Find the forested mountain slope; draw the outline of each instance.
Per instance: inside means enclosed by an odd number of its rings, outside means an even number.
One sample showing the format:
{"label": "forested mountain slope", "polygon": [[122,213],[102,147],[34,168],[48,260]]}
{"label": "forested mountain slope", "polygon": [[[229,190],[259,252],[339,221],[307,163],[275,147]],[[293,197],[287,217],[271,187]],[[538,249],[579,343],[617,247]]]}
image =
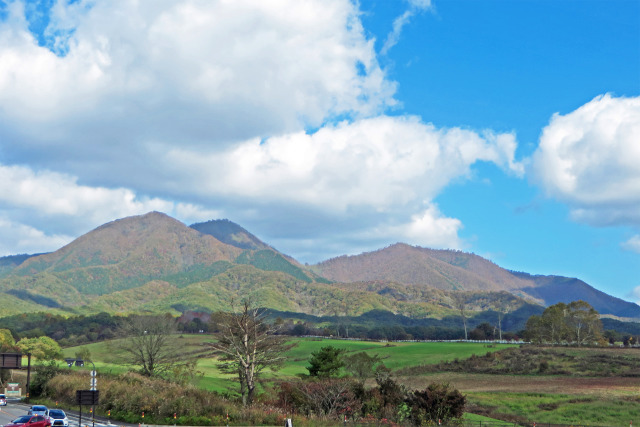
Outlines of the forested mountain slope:
{"label": "forested mountain slope", "polygon": [[88,314],[103,311],[110,313],[208,311],[225,310],[231,301],[249,297],[266,308],[317,315],[360,315],[370,310],[384,310],[416,318],[454,316],[458,312],[455,292],[461,296],[469,311],[513,311],[527,303],[547,305],[580,299],[587,301],[602,313],[620,317],[640,318],[640,307],[607,295],[578,280],[553,276],[536,276],[508,271],[477,255],[457,251],[429,249],[400,244],[355,256],[342,256],[308,267],[277,251],[238,225],[226,220],[211,221],[190,227],[162,213],[153,212],[110,222],[82,236],[55,252],[34,256],[25,255],[0,258],[0,298],[10,304],[0,304],[0,316],[38,311]]}
{"label": "forested mountain slope", "polygon": [[492,262],[474,254],[451,250],[435,250],[398,243],[383,249],[358,255],[337,257],[317,264],[312,267],[318,274],[338,282],[351,282],[383,280],[412,285],[425,285],[444,290],[497,291],[503,290],[546,306],[561,302],[568,302],[582,299],[588,302],[601,313],[627,318],[640,318],[640,306],[611,296],[595,289],[581,280],[557,276],[532,275],[525,273],[517,273],[502,268]]}
{"label": "forested mountain slope", "polygon": [[473,254],[449,250],[434,250],[398,243],[386,248],[353,256],[340,256],[312,266],[317,273],[329,279],[340,282],[347,282],[381,280],[388,280],[406,284],[422,284],[445,290],[490,290],[495,291],[506,290],[511,291],[529,286],[528,282],[520,279],[489,261]]}
{"label": "forested mountain slope", "polygon": [[107,223],[80,237],[57,251],[29,258],[10,273],[18,277],[36,277],[44,274],[51,275],[82,293],[100,295],[116,291],[137,287],[154,278],[159,278],[186,271],[196,266],[209,266],[219,261],[233,261],[242,251],[236,247],[224,244],[211,236],[205,235],[187,227],[180,222],[162,213],[152,212],[145,215],[126,218]]}

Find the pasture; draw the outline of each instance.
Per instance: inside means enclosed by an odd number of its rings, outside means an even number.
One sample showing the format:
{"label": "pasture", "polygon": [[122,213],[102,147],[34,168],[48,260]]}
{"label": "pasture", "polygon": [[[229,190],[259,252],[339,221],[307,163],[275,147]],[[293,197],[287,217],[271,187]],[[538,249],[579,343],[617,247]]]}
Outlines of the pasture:
{"label": "pasture", "polygon": [[[569,372],[564,375],[552,375],[532,374],[525,375],[487,374],[468,372],[427,372],[396,377],[399,382],[412,389],[423,389],[432,382],[447,382],[467,396],[468,403],[467,410],[472,413],[512,422],[600,426],[615,425],[627,425],[631,422],[640,423],[640,379],[635,376],[577,376]],[[402,369],[456,360],[464,360],[474,355],[478,356],[516,346],[504,344],[494,344],[443,342],[379,342],[302,338],[294,338],[297,345],[287,353],[288,363],[277,373],[266,372],[264,379],[289,379],[309,373],[306,369],[310,355],[322,347],[330,345],[344,349],[347,355],[362,351],[380,356],[387,367],[400,373]],[[235,378],[218,372],[215,358],[204,358],[199,360],[197,369],[203,374],[196,379],[195,384],[204,389],[226,393],[236,391]],[[115,363],[117,356],[113,343],[94,343],[86,346],[91,353],[99,372],[122,373],[127,367]],[[202,335],[175,336],[186,349],[201,348],[214,339],[210,336]],[[620,356],[640,358],[640,351],[621,350]],[[576,349],[575,355],[598,353],[598,350]],[[79,347],[64,349],[65,356],[73,356]]]}
{"label": "pasture", "polygon": [[[345,350],[345,355],[364,351],[372,355],[379,355],[387,367],[393,370],[415,366],[467,358],[474,354],[484,354],[489,351],[494,351],[515,346],[508,344],[486,344],[454,342],[395,342],[391,343],[366,341],[307,338],[293,338],[296,346],[286,353],[287,362],[282,369],[274,373],[268,372],[263,377],[277,379],[291,379],[308,373],[306,368],[310,354],[330,345]],[[73,357],[80,348],[85,347],[89,350],[98,372],[118,374],[125,371],[129,368],[118,363],[117,339],[113,341],[96,343],[63,349],[64,357]],[[196,386],[212,391],[225,392],[236,389],[236,382],[234,377],[220,373],[216,366],[216,359],[212,357],[199,359],[197,369],[202,375],[195,380]],[[185,335],[175,335],[186,352],[205,348],[207,343],[212,342],[213,337],[209,335]]]}
{"label": "pasture", "polygon": [[[465,372],[435,372],[397,378],[400,382],[411,388],[421,388],[432,382],[447,382],[467,396],[467,411],[507,421],[524,423],[602,426],[627,425],[640,422],[640,378],[636,376],[576,376],[574,372],[561,375],[542,375],[538,374],[520,375],[496,374],[481,374]],[[581,349],[575,351],[584,355],[599,350]],[[640,350],[635,350],[636,358],[640,359]],[[619,352],[629,354],[629,350],[623,349]]]}

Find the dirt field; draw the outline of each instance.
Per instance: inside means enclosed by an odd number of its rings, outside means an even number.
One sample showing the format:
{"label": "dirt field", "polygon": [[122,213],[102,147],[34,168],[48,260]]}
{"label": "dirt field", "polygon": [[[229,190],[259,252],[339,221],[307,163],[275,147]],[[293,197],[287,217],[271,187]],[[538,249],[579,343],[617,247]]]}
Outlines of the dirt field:
{"label": "dirt field", "polygon": [[430,382],[446,382],[463,392],[507,392],[557,394],[576,394],[610,396],[640,396],[640,377],[609,377],[593,378],[558,376],[526,376],[504,375],[468,374],[460,373],[437,373],[411,377],[401,377],[397,379],[411,389],[425,388]]}

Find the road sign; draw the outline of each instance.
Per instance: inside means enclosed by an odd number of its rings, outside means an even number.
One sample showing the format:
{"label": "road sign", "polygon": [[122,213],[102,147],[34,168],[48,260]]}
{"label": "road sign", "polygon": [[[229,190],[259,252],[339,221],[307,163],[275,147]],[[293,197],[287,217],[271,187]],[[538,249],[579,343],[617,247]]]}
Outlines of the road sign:
{"label": "road sign", "polygon": [[76,400],[78,405],[97,405],[99,401],[99,390],[76,390]]}
{"label": "road sign", "polygon": [[2,353],[0,356],[0,368],[11,369],[21,369],[22,364],[22,354],[16,353]]}
{"label": "road sign", "polygon": [[96,390],[97,384],[97,379],[95,378],[91,378],[90,384],[91,390]]}
{"label": "road sign", "polygon": [[12,397],[21,397],[21,392],[22,390],[19,383],[7,383],[6,394],[7,396]]}

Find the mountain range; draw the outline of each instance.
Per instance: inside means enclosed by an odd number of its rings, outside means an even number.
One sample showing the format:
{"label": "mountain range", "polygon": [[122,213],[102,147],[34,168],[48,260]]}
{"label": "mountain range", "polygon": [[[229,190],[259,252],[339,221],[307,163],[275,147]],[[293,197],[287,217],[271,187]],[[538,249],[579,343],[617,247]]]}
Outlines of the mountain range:
{"label": "mountain range", "polygon": [[372,310],[383,310],[413,318],[441,318],[458,314],[461,300],[470,315],[490,310],[508,313],[528,305],[544,306],[581,299],[588,302],[604,316],[640,320],[640,306],[608,295],[575,278],[536,275],[509,271],[477,255],[460,251],[427,249],[400,243],[375,251],[353,256],[340,256],[310,266],[304,265],[263,242],[244,228],[228,220],[214,220],[189,226],[162,213],[152,213],[115,220],[101,226],[54,252],[34,255],[18,255],[0,258],[0,317],[29,312],[48,312],[68,315],[104,312],[115,314],[229,310],[231,302],[248,297],[261,306],[279,311],[316,315],[360,316]]}

